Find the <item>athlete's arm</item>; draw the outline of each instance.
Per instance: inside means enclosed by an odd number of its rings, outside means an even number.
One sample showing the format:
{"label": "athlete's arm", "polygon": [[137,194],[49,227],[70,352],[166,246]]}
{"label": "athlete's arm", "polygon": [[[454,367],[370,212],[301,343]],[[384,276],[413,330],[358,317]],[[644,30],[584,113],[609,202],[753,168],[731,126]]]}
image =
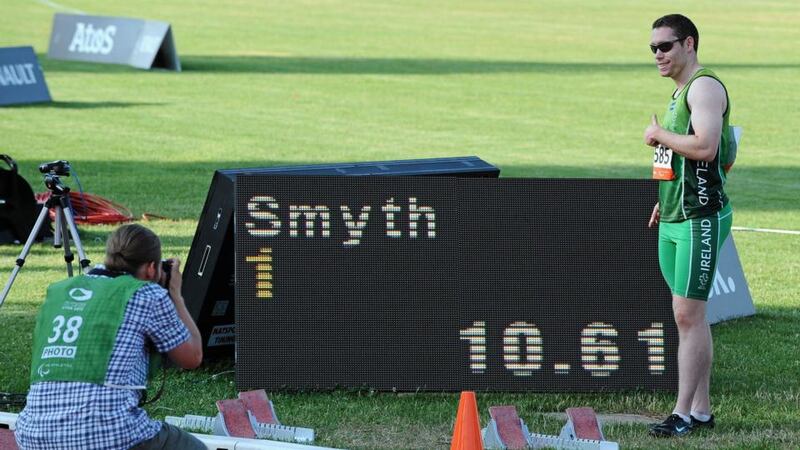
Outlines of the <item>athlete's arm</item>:
{"label": "athlete's arm", "polygon": [[675,152],[692,160],[705,161],[711,161],[715,158],[719,143],[723,122],[723,114],[727,107],[726,95],[723,86],[717,81],[710,77],[703,76],[695,80],[690,86],[687,99],[691,112],[691,122],[694,134],[683,135],[670,132],[662,128],[657,124],[651,124],[645,131],[645,143],[651,146],[662,145],[671,149]]}
{"label": "athlete's arm", "polygon": [[191,338],[167,353],[170,359],[183,369],[190,369],[198,367],[202,362],[202,339],[199,331],[194,321],[186,308],[184,300],[181,294],[182,276],[179,269],[180,263],[179,259],[172,259],[172,271],[168,290],[179,317],[189,331]]}

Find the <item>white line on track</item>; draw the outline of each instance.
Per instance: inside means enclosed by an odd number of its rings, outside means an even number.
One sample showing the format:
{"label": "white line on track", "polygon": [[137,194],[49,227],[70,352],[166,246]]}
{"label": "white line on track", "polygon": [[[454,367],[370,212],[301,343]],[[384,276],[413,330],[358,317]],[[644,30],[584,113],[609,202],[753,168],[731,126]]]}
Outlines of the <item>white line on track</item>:
{"label": "white line on track", "polygon": [[800,231],[787,230],[773,229],[753,228],[743,227],[733,227],[730,229],[737,231],[744,231],[757,232],[772,233],[783,234],[796,235],[800,235]]}
{"label": "white line on track", "polygon": [[45,5],[58,10],[63,10],[79,14],[87,14],[80,10],[65,6],[49,0],[35,0],[38,2]]}

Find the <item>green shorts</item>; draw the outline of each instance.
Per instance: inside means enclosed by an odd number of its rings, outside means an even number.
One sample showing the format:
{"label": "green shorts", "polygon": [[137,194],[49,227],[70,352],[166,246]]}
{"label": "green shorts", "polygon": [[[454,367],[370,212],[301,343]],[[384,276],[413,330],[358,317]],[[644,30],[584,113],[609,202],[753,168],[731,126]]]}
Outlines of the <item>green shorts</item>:
{"label": "green shorts", "polygon": [[677,222],[660,222],[658,247],[660,269],[672,293],[676,295],[692,299],[706,301],[712,288],[720,248],[730,233],[733,215],[730,203],[714,215]]}

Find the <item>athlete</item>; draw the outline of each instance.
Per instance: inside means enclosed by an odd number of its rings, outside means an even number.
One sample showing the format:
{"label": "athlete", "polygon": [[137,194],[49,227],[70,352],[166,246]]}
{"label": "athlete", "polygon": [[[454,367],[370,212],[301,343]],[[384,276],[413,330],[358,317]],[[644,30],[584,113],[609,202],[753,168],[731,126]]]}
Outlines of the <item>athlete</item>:
{"label": "athlete", "polygon": [[720,247],[729,234],[732,222],[732,209],[723,187],[727,177],[721,161],[726,161],[733,137],[729,125],[730,104],[726,88],[715,74],[699,64],[697,55],[699,40],[697,28],[687,17],[672,13],[653,22],[650,46],[660,75],[671,78],[676,85],[661,126],[654,115],[644,134],[644,143],[654,148],[653,178],[659,179],[659,202],[655,205],[648,226],[659,225],[659,262],[662,273],[672,293],[672,305],[679,336],[678,362],[679,382],[677,399],[672,414],[662,422],[651,426],[649,434],[662,437],[681,436],[701,427],[714,428],[715,422],[711,410],[709,391],[713,352],[710,328],[706,321],[706,303],[714,277]]}
{"label": "athlete", "polygon": [[152,231],[139,225],[125,225],[113,232],[107,242],[105,266],[98,266],[89,273],[52,284],[48,287],[46,299],[39,312],[33,338],[31,384],[26,406],[18,418],[15,435],[20,449],[81,449],[137,449],[206,449],[205,445],[190,434],[168,424],[151,420],[139,405],[147,377],[151,352],[166,353],[175,364],[183,368],[195,368],[202,362],[201,335],[187,310],[181,295],[181,277],[178,260],[173,259],[168,286],[162,269],[160,240]]}

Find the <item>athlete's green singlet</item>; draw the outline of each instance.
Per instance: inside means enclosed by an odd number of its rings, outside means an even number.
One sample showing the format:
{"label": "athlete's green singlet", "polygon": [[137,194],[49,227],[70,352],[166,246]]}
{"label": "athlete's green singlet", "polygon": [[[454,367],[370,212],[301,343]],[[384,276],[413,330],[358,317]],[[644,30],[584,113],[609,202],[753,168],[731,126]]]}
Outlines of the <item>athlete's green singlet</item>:
{"label": "athlete's green singlet", "polygon": [[[722,152],[726,152],[733,137],[729,126],[730,102],[726,91],[727,106],[723,116],[722,133],[717,152],[713,161],[695,161],[673,152],[671,167],[676,177],[669,181],[660,181],[659,190],[660,220],[664,222],[678,222],[694,218],[704,217],[715,213],[728,204],[728,199],[723,190],[726,177],[720,161],[725,159]],[[689,89],[693,81],[702,76],[709,76],[723,84],[711,70],[704,68],[698,70],[680,91],[674,93],[661,127],[673,133],[687,135],[694,133],[691,122],[691,112],[687,99]]]}

